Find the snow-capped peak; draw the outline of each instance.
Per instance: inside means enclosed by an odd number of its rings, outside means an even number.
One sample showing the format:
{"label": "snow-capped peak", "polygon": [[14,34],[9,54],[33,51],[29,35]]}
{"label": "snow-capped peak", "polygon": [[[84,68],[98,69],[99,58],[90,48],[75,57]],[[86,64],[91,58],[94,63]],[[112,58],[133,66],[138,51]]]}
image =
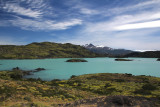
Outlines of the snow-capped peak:
{"label": "snow-capped peak", "polygon": [[105,46],[101,45],[97,45],[96,47],[100,47],[103,48]]}
{"label": "snow-capped peak", "polygon": [[90,43],[91,44],[85,44],[84,47],[89,48],[95,48],[97,46],[94,46],[94,45]]}

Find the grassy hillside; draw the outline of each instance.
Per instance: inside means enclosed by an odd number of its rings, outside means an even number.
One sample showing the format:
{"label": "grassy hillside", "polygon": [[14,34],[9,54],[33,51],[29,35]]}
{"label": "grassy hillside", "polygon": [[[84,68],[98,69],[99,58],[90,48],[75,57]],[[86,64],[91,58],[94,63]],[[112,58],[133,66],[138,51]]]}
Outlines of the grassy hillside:
{"label": "grassy hillside", "polygon": [[94,53],[93,53],[82,47],[78,45],[74,45],[69,43],[64,44],[56,43],[47,42],[43,42],[41,43],[33,43],[23,46],[5,45],[0,45],[0,59],[29,59],[46,58],[60,58],[77,57],[95,57],[98,55]]}
{"label": "grassy hillside", "polygon": [[[14,107],[21,106],[25,107],[31,106],[40,107],[47,107],[56,106],[68,103],[68,104],[72,104],[72,102],[78,101],[81,99],[80,103],[85,102],[90,103],[88,102],[92,100],[81,100],[84,99],[89,99],[96,98],[105,104],[106,104],[111,101],[110,100],[106,100],[112,98],[112,96],[118,95],[125,96],[131,96],[129,97],[123,97],[128,101],[130,100],[128,98],[134,99],[135,102],[144,104],[140,101],[143,100],[148,102],[148,101],[152,102],[152,107],[160,106],[159,104],[160,92],[160,78],[145,76],[133,76],[130,74],[112,74],[108,73],[96,74],[92,74],[77,76],[73,76],[68,80],[61,80],[43,81],[39,79],[35,80],[36,79],[25,79],[21,78],[21,71],[13,70],[15,71],[1,71],[0,74],[0,105],[1,107],[6,106],[10,107],[10,106]],[[115,100],[118,98],[115,98],[113,102],[114,103],[118,103],[120,102]],[[107,99],[104,99],[105,96],[108,96]],[[127,102],[129,103],[133,103],[134,102]],[[140,100],[136,100],[136,99],[140,99]]]}

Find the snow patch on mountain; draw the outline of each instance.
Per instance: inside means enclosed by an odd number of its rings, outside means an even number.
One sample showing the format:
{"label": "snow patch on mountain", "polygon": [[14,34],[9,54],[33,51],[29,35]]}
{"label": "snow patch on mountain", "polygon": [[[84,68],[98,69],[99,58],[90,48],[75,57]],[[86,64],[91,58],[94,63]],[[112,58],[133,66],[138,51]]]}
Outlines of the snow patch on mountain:
{"label": "snow patch on mountain", "polygon": [[96,46],[90,43],[90,44],[83,45],[83,47],[84,47],[89,50],[93,52],[101,54],[105,54],[118,55],[122,55],[127,54],[133,52],[131,50],[119,49],[109,48],[111,47],[100,45],[96,45]]}

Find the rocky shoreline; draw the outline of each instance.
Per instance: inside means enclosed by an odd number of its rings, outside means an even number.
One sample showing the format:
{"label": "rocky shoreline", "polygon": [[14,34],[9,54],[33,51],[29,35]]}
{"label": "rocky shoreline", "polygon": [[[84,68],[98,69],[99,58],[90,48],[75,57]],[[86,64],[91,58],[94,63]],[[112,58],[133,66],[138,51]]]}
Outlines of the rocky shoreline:
{"label": "rocky shoreline", "polygon": [[28,70],[28,71],[20,69],[19,67],[14,67],[16,68],[12,68],[12,71],[18,71],[22,73],[22,76],[31,75],[33,75],[34,72],[38,72],[43,70],[47,70],[44,68],[37,68],[33,70]]}

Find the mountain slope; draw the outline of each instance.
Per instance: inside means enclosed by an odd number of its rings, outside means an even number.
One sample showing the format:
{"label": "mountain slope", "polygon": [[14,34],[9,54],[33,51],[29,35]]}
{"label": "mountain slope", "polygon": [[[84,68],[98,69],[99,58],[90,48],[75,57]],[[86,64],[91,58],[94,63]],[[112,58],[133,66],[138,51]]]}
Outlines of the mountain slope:
{"label": "mountain slope", "polygon": [[103,54],[116,55],[121,55],[128,54],[132,52],[134,51],[122,49],[115,49],[108,47],[104,46],[106,47],[98,46],[96,46],[92,44],[87,44],[83,46],[85,47],[85,48],[91,51],[99,54]]}
{"label": "mountain slope", "polygon": [[144,52],[135,52],[125,55],[125,57],[138,57],[151,58],[160,58],[160,51],[148,51]]}
{"label": "mountain slope", "polygon": [[40,43],[33,43],[26,45],[19,46],[11,45],[1,45],[0,48],[0,58],[3,59],[29,59],[46,58],[60,58],[79,57],[95,57],[98,55],[94,53],[93,53],[83,47],[78,45],[74,45],[69,43],[64,44],[56,43],[47,42],[44,42]]}

